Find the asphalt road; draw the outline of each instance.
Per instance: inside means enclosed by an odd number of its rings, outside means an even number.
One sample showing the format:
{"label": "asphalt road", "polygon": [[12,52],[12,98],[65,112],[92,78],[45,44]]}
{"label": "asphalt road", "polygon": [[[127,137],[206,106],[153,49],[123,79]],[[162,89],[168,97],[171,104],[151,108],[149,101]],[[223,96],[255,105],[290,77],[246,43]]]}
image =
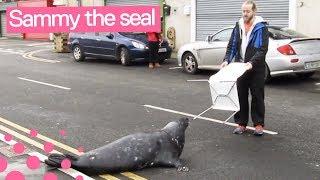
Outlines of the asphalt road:
{"label": "asphalt road", "polygon": [[[146,63],[139,62],[127,67],[119,65],[116,61],[89,59],[83,62],[74,62],[70,53],[53,53],[49,43],[9,40],[0,40],[0,85],[0,117],[15,123],[28,129],[36,129],[41,134],[75,148],[83,147],[85,151],[97,148],[126,135],[138,132],[150,132],[158,130],[171,121],[182,117],[182,115],[144,107],[146,104],[192,114],[198,114],[211,105],[211,100],[208,83],[204,82],[188,82],[186,80],[207,79],[215,72],[205,71],[195,75],[184,74],[181,69],[168,69],[177,66],[176,60],[172,59],[164,63],[161,68],[152,70],[148,69]],[[172,168],[152,168],[132,173],[148,179],[320,179],[320,173],[320,78],[320,73],[316,73],[312,78],[305,80],[290,76],[275,78],[266,86],[266,129],[280,133],[276,135],[266,135],[262,137],[254,137],[250,131],[243,135],[232,135],[233,127],[199,119],[192,121],[186,132],[186,143],[181,157],[186,164],[190,168],[190,172],[179,172]],[[220,120],[226,119],[231,112],[211,111],[202,116]],[[64,89],[27,81],[25,79],[48,83],[65,87]],[[24,54],[40,49],[29,58],[23,57]],[[113,175],[120,179],[129,179],[121,174]],[[65,130],[66,136],[59,135],[59,130]],[[41,176],[28,176],[35,179]],[[44,62],[45,58],[50,61]]]}

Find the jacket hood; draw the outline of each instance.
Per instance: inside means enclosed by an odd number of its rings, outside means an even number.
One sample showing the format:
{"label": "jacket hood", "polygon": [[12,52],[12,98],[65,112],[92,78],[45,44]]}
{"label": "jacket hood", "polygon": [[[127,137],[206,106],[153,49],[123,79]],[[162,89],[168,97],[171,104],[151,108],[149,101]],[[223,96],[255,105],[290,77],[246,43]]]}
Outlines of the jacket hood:
{"label": "jacket hood", "polygon": [[[253,27],[254,27],[259,23],[266,23],[266,21],[260,16],[255,16],[254,18]],[[244,32],[244,21],[242,17],[239,21],[239,26]]]}

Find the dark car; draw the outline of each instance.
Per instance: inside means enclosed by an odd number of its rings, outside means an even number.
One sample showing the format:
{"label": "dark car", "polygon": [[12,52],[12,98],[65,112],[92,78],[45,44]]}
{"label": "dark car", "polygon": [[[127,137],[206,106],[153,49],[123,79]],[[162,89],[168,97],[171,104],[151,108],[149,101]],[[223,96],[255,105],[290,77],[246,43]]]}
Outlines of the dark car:
{"label": "dark car", "polygon": [[[149,49],[147,43],[147,38],[145,33],[139,33],[103,32],[97,33],[70,33],[69,36],[68,44],[73,54],[75,61],[83,61],[87,57],[105,58],[118,60],[123,65],[128,65],[134,60],[146,60],[148,57]],[[170,58],[172,50],[169,46],[168,42],[165,39],[159,48],[159,53],[160,63],[167,59]]]}

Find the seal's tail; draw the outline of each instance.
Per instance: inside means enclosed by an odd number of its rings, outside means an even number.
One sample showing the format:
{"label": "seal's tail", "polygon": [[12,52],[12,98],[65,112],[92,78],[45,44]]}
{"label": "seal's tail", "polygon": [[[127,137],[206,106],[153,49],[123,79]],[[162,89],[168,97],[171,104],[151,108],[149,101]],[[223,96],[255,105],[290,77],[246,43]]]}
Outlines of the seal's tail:
{"label": "seal's tail", "polygon": [[45,164],[46,164],[52,167],[61,168],[61,162],[65,159],[69,159],[71,162],[72,165],[72,162],[78,160],[78,157],[71,155],[67,154],[63,154],[53,153],[48,156],[48,159],[45,160]]}

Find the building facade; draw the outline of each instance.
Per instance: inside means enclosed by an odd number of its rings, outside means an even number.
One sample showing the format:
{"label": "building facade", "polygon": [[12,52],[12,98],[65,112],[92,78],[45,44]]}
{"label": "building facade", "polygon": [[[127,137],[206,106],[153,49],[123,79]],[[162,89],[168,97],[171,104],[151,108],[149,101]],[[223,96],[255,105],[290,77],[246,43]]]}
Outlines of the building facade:
{"label": "building facade", "polygon": [[[241,17],[241,6],[244,1],[236,0],[166,0],[166,4],[172,7],[170,15],[166,17],[166,31],[169,27],[173,27],[176,29],[175,50],[176,51],[185,43],[205,40],[206,36],[210,35],[225,27],[234,26],[236,21],[238,21]],[[320,24],[315,22],[320,15],[320,0],[256,0],[258,11],[258,15],[262,16],[270,25],[274,25],[291,28],[307,35],[314,37],[320,37]]]}
{"label": "building facade", "polygon": [[[209,35],[214,33],[222,28],[234,25],[237,20],[241,17],[241,10],[242,0],[27,0],[19,2],[7,0],[0,2],[1,30],[1,36],[23,37],[21,34],[7,34],[5,28],[5,9],[9,6],[29,6],[33,5],[38,6],[88,6],[123,5],[159,5],[168,11],[162,11],[164,21],[162,26],[164,35],[168,38],[174,47],[175,52],[185,43],[196,41],[203,40]],[[320,0],[256,0],[258,8],[258,15],[262,16],[271,25],[276,25],[290,28],[310,36],[320,37],[320,23],[317,23],[317,19],[320,15]],[[23,35],[26,38],[36,36],[30,35]]]}

